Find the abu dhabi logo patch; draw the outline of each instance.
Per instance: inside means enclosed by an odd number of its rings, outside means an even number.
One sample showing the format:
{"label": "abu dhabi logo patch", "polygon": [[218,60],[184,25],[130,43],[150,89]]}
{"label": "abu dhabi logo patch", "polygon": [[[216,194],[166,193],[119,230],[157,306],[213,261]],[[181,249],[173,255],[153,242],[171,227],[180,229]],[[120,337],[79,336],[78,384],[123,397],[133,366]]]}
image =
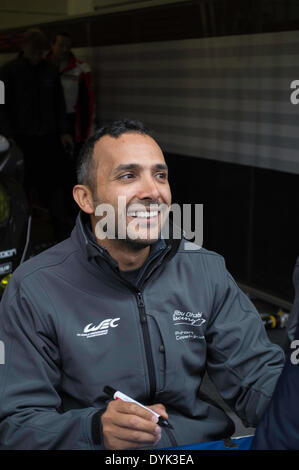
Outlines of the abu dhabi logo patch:
{"label": "abu dhabi logo patch", "polygon": [[88,338],[99,336],[106,335],[108,334],[109,328],[115,328],[119,325],[118,324],[117,322],[121,319],[119,318],[110,319],[112,318],[104,320],[102,322],[97,325],[92,324],[94,323],[90,323],[84,327],[83,333],[77,333],[77,336]]}
{"label": "abu dhabi logo patch", "polygon": [[190,311],[186,312],[183,312],[179,310],[175,310],[173,314],[173,318],[174,326],[177,327],[182,325],[186,328],[182,329],[176,330],[175,331],[176,340],[188,340],[204,339],[204,335],[199,335],[197,328],[203,325],[207,321],[203,317],[203,312],[194,313]]}
{"label": "abu dhabi logo patch", "polygon": [[183,312],[179,310],[175,310],[173,316],[174,325],[176,326],[179,325],[183,325],[200,326],[204,323],[207,321],[203,318],[203,312],[194,313],[189,311],[187,312]]}

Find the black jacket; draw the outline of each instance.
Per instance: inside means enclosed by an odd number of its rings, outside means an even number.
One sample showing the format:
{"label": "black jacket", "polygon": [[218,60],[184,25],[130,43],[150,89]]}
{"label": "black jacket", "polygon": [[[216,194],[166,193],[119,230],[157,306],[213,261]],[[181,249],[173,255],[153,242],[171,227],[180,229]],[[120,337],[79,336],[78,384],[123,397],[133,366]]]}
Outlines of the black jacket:
{"label": "black jacket", "polygon": [[227,271],[222,257],[186,241],[166,241],[165,247],[157,252],[142,274],[137,286],[124,279],[104,249],[88,237],[81,215],[70,238],[21,265],[12,276],[5,291],[0,308],[0,339],[5,345],[5,364],[0,365],[0,447],[6,449],[102,449],[104,444],[100,442],[100,420],[94,419],[105,409],[108,398],[103,390],[107,384],[146,405],[160,402],[166,405],[173,431],[163,427],[159,448],[219,439],[228,435],[231,426],[224,412],[202,398],[199,393],[203,377],[206,371],[216,385],[222,396],[248,426],[256,425],[269,401],[284,363],[284,356],[281,349],[270,342],[259,315],[247,297],[238,287]]}
{"label": "black jacket", "polygon": [[5,104],[0,106],[0,133],[8,137],[25,136],[60,134],[68,132],[68,129],[63,91],[58,73],[53,65],[46,60],[42,60],[40,64],[36,66],[31,65],[29,61],[22,56],[3,65],[0,71],[0,79],[4,82],[5,88]]}
{"label": "black jacket", "polygon": [[261,420],[257,428],[251,449],[258,450],[299,450],[299,409],[298,405],[299,385],[299,326],[295,332],[295,339],[291,342],[290,349],[288,353],[286,363],[277,383],[272,399]]}

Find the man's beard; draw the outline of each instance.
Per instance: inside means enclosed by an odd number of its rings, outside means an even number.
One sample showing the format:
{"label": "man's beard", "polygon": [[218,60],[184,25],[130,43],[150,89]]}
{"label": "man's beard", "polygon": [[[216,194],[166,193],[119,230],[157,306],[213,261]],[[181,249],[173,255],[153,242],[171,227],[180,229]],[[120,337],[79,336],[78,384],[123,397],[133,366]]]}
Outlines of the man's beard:
{"label": "man's beard", "polygon": [[[157,242],[161,235],[161,227],[157,230],[155,230],[155,237],[141,237],[137,236],[135,239],[135,236],[130,237],[128,228],[130,224],[127,224],[127,205],[126,207],[125,214],[120,214],[116,213],[115,209],[112,205],[115,215],[115,216],[113,225],[114,229],[113,233],[109,236],[109,230],[107,224],[102,227],[102,230],[108,240],[110,239],[114,239],[127,244],[135,250],[141,250]],[[93,202],[95,210],[102,203],[98,198],[93,196]],[[120,218],[124,227],[119,227],[118,223]],[[99,222],[101,219],[95,215]],[[150,229],[146,228],[143,230],[147,231]],[[119,237],[120,232],[123,236]],[[121,230],[118,229],[121,228]]]}

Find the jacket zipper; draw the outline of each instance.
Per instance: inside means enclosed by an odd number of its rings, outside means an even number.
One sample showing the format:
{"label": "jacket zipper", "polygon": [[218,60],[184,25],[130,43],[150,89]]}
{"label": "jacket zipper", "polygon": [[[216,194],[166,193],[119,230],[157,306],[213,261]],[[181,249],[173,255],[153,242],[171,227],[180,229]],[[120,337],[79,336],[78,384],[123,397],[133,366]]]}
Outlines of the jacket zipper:
{"label": "jacket zipper", "polygon": [[149,403],[153,402],[156,389],[156,380],[154,364],[151,346],[149,332],[148,328],[146,315],[145,306],[142,294],[139,290],[136,294],[137,296],[137,301],[142,329],[144,343],[147,363],[149,380]]}
{"label": "jacket zipper", "polygon": [[[166,250],[150,265],[144,274],[142,279],[137,289],[135,287],[134,291],[136,295],[140,319],[141,323],[146,356],[149,380],[149,403],[153,403],[156,390],[156,378],[153,358],[150,340],[150,338],[146,315],[145,306],[141,290],[145,282],[155,270],[157,268],[161,265],[164,258],[171,250],[171,246],[167,246]],[[104,254],[102,250],[100,250],[101,256],[108,261],[109,265],[125,285],[127,285],[133,291],[133,286],[121,277],[115,268],[111,264],[109,259]],[[170,441],[172,446],[177,446],[177,443],[172,433],[169,429],[165,428],[165,431]],[[91,242],[90,243],[98,249],[98,246]]]}
{"label": "jacket zipper", "polygon": [[[137,300],[140,318],[142,329],[145,348],[149,379],[150,392],[149,395],[149,404],[154,402],[154,398],[156,390],[156,378],[153,358],[148,327],[147,323],[145,307],[142,292],[138,291],[137,294]],[[171,431],[166,427],[164,427],[165,432],[168,437],[172,447],[176,447],[177,443]]]}
{"label": "jacket zipper", "polygon": [[170,429],[169,429],[166,427],[164,427],[165,432],[167,435],[170,441],[172,447],[177,447],[178,445],[178,444]]}
{"label": "jacket zipper", "polygon": [[134,289],[133,286],[121,277],[115,268],[111,265],[110,261],[101,250],[101,256],[108,261],[109,264],[112,269],[117,275],[119,279],[133,291],[133,288],[137,298],[137,302],[142,330],[143,337],[148,371],[149,383],[149,404],[154,403],[154,398],[156,391],[156,379],[154,363],[152,352],[149,332],[146,315],[145,306],[141,290],[145,282],[152,273],[157,268],[161,265],[163,259],[170,250],[169,245],[158,258],[154,260],[152,264],[148,268],[144,274],[142,279],[137,289]]}

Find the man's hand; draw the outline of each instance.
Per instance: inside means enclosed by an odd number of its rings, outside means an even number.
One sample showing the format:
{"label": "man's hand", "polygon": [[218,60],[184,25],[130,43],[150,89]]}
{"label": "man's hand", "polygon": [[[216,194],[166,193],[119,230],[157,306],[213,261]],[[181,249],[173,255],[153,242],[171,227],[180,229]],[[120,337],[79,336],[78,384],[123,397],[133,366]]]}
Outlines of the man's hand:
{"label": "man's hand", "polygon": [[[106,411],[102,416],[102,425],[105,447],[109,450],[121,450],[149,446],[153,446],[157,444],[161,437],[161,428],[157,424],[158,418],[150,412],[141,407],[137,404],[133,403],[129,403],[121,400],[114,400],[109,403]],[[148,407],[166,419],[168,418],[164,405],[160,404],[156,404]]]}

